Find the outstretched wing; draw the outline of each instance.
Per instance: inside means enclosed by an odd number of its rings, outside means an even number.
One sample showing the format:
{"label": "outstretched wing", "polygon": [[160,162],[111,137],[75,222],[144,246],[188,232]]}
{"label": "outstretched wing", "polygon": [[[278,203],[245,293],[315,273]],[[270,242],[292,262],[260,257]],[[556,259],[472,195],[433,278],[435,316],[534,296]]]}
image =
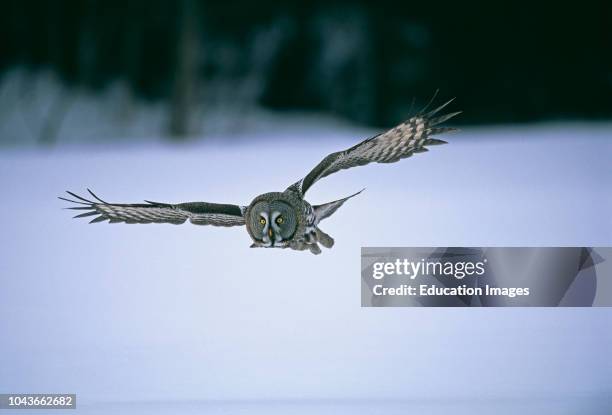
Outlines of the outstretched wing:
{"label": "outstretched wing", "polygon": [[58,197],[60,199],[83,206],[71,207],[67,209],[81,210],[85,212],[75,216],[77,218],[95,216],[89,223],[101,222],[107,220],[111,223],[121,222],[128,223],[162,223],[181,224],[188,220],[192,223],[198,225],[231,226],[245,225],[244,213],[247,207],[237,205],[196,202],[173,204],[146,201],[142,204],[122,204],[105,202],[88,189],[88,191],[95,200],[90,200],[68,191],[66,192],[77,200]]}
{"label": "outstretched wing", "polygon": [[385,132],[370,138],[346,150],[333,153],[324,158],[308,175],[290,187],[298,192],[303,196],[310,187],[317,181],[322,178],[341,170],[364,165],[374,162],[383,163],[392,163],[411,156],[416,153],[429,151],[424,146],[442,144],[446,141],[430,138],[434,135],[456,130],[449,127],[435,127],[438,125],[459,114],[461,111],[438,116],[436,115],[452,101],[452,99],[439,107],[425,114],[419,114]]}

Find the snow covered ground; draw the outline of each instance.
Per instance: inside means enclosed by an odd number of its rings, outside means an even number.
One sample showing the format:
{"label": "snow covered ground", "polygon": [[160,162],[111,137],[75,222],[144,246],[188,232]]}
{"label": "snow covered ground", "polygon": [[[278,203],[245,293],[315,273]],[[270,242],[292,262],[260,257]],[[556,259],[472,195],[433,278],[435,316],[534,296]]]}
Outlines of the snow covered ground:
{"label": "snow covered ground", "polygon": [[251,249],[246,230],[193,226],[96,224],[74,219],[57,198],[66,189],[83,193],[87,186],[109,201],[136,202],[146,199],[173,202],[197,200],[246,204],[260,192],[281,190],[308,172],[326,154],[351,145],[370,132],[315,118],[297,124],[283,123],[251,134],[237,133],[227,140],[219,136],[175,147],[159,142],[128,145],[64,144],[49,149],[0,148],[0,334],[0,392],[77,392],[79,413],[387,413],[509,413],[602,414],[612,406],[612,309],[360,309],[360,246],[608,246],[612,244],[612,124],[547,124],[519,127],[470,128],[446,138],[452,143],[393,165],[372,165],[336,174],[318,183],[308,195],[312,203],[328,202],[366,187],[366,191],[343,207],[321,227],[336,239],[336,246],[319,256],[282,250]]}

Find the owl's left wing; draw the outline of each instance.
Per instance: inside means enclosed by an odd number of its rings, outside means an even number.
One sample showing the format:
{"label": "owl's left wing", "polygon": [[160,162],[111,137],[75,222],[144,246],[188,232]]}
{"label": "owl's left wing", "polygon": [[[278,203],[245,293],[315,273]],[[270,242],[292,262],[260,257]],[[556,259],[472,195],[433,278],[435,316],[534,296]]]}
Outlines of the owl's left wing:
{"label": "owl's left wing", "polygon": [[201,202],[194,202],[175,204],[171,204],[147,201],[142,204],[131,204],[109,203],[102,200],[88,189],[88,191],[95,200],[89,200],[71,192],[66,192],[76,200],[60,197],[58,198],[81,206],[67,208],[69,209],[86,211],[74,217],[77,218],[95,216],[89,223],[101,222],[107,220],[111,223],[121,222],[126,223],[160,223],[181,224],[189,220],[192,224],[201,225],[226,226],[239,226],[245,224],[244,213],[247,207],[238,205]]}
{"label": "owl's left wing", "polygon": [[437,108],[425,114],[419,114],[383,133],[367,139],[356,145],[346,150],[333,153],[324,158],[307,176],[288,188],[297,191],[302,197],[312,185],[320,179],[341,170],[364,165],[375,162],[380,163],[392,163],[411,156],[416,153],[429,151],[426,146],[430,145],[445,144],[445,141],[432,138],[433,135],[457,130],[453,128],[436,126],[459,114],[461,111],[438,116],[440,111],[453,101],[452,99]]}

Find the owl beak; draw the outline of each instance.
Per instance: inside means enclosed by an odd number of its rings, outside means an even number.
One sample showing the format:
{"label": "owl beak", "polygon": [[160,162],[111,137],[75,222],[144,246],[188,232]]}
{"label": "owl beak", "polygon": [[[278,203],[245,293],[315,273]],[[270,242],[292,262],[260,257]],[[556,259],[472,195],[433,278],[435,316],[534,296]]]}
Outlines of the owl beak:
{"label": "owl beak", "polygon": [[268,235],[272,241],[273,233],[271,226],[268,230]]}

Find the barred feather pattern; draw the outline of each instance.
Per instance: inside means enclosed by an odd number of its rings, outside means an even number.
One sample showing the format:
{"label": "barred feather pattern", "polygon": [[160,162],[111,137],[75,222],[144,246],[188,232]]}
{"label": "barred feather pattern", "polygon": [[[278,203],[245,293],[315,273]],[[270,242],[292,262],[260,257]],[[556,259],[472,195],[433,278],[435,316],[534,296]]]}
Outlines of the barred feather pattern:
{"label": "barred feather pattern", "polygon": [[333,211],[327,211],[327,215],[323,217],[319,217],[319,213],[316,209],[320,206],[312,206],[305,201],[302,214],[305,219],[305,226],[302,234],[288,243],[286,247],[300,251],[308,250],[315,255],[321,254],[320,244],[329,249],[334,245],[334,239],[329,235],[320,229],[317,225],[322,219],[331,215],[348,199],[358,194],[358,193],[338,201],[332,202],[328,205],[334,204]]}
{"label": "barred feather pattern", "polygon": [[441,115],[437,114],[454,100],[450,100],[437,108],[427,113],[421,113],[385,132],[365,140],[349,149],[331,154],[326,157],[304,178],[291,186],[303,196],[312,185],[320,179],[341,170],[364,165],[375,162],[380,163],[392,163],[411,156],[414,154],[428,151],[426,146],[446,144],[446,141],[432,138],[433,135],[449,132],[457,130],[450,127],[436,127],[442,123],[461,113],[460,111]]}
{"label": "barred feather pattern", "polygon": [[181,224],[189,220],[192,224],[201,225],[226,226],[239,226],[245,224],[244,214],[246,207],[242,206],[201,202],[193,202],[177,204],[170,204],[147,201],[143,204],[122,204],[105,202],[88,189],[88,191],[95,200],[90,200],[68,191],[67,193],[75,199],[58,198],[81,206],[66,208],[85,211],[73,218],[79,218],[95,216],[89,223],[108,221],[112,223],[160,223]]}

